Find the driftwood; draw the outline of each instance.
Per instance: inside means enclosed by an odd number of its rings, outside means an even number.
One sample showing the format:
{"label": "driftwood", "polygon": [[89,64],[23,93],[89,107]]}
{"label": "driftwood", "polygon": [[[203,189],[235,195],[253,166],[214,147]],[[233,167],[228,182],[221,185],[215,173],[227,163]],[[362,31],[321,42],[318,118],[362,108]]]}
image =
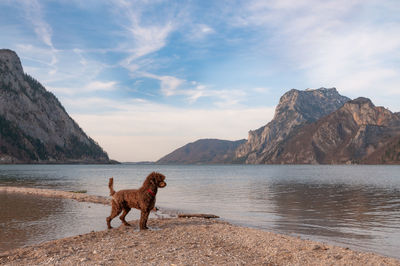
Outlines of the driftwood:
{"label": "driftwood", "polygon": [[214,218],[219,218],[221,217],[211,214],[178,214],[178,217],[181,218],[203,218],[207,219]]}

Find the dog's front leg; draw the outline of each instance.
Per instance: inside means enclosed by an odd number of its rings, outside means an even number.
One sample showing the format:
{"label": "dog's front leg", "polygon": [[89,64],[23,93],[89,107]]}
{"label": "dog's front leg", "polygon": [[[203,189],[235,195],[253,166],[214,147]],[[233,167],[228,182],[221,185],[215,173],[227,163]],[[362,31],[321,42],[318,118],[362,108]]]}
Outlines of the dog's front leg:
{"label": "dog's front leg", "polygon": [[146,230],[148,229],[147,224],[148,217],[149,215],[149,211],[145,210],[147,211],[141,211],[140,226],[140,230]]}

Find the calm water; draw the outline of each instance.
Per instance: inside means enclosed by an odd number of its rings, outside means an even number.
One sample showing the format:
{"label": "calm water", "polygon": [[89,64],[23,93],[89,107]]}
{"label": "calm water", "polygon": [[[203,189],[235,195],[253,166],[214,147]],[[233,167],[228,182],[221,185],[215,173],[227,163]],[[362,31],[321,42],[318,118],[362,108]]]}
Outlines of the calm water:
{"label": "calm water", "polygon": [[[167,187],[159,190],[157,197],[157,205],[165,211],[181,211],[213,213],[232,223],[248,226],[325,242],[365,251],[371,251],[394,257],[400,258],[400,166],[254,166],[249,165],[185,166],[137,165],[78,166],[52,165],[2,165],[0,169],[0,185],[24,186],[65,190],[87,190],[89,194],[108,196],[108,178],[113,176],[115,189],[139,187],[146,176],[152,171],[160,171],[167,176]],[[0,251],[14,247],[72,235],[106,229],[105,217],[109,215],[110,207],[59,199],[50,199],[0,193]],[[132,210],[128,216],[127,220],[138,219],[138,211]],[[115,218],[113,225],[118,226],[121,222]]]}

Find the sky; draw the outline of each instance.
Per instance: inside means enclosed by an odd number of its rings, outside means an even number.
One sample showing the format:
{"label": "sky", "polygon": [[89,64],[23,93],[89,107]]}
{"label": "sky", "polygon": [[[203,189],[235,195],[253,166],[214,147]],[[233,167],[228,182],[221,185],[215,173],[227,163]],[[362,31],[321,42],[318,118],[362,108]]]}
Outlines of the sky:
{"label": "sky", "polygon": [[396,0],[243,0],[194,0],[180,1],[146,0],[140,1],[118,0],[24,0],[0,0],[0,47],[15,50],[19,56],[25,72],[34,77],[55,94],[70,115],[86,133],[98,142],[112,158],[121,161],[154,161],[183,145],[201,138],[215,138],[233,140],[247,138],[248,131],[264,126],[273,118],[275,108],[284,93],[293,88],[301,90],[309,88],[336,87],[340,94],[353,98],[361,96],[370,98],[375,105],[387,107],[394,112],[400,112],[400,1]]}

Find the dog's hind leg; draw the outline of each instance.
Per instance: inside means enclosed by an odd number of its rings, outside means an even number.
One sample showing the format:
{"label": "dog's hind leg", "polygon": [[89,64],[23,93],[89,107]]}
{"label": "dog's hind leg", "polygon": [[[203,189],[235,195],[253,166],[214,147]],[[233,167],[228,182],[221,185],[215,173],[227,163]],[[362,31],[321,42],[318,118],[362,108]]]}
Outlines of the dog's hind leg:
{"label": "dog's hind leg", "polygon": [[112,207],[111,214],[110,216],[106,218],[108,229],[110,229],[112,228],[111,224],[111,220],[113,219],[121,213],[122,209],[120,205],[117,205],[113,200],[112,202]]}
{"label": "dog's hind leg", "polygon": [[149,215],[149,211],[141,211],[140,226],[140,230],[146,230],[148,229],[147,224],[148,217]]}
{"label": "dog's hind leg", "polygon": [[119,217],[123,224],[127,226],[130,226],[130,224],[126,222],[125,218],[127,214],[128,214],[131,209],[132,208],[126,207],[124,207],[124,209],[123,214]]}

